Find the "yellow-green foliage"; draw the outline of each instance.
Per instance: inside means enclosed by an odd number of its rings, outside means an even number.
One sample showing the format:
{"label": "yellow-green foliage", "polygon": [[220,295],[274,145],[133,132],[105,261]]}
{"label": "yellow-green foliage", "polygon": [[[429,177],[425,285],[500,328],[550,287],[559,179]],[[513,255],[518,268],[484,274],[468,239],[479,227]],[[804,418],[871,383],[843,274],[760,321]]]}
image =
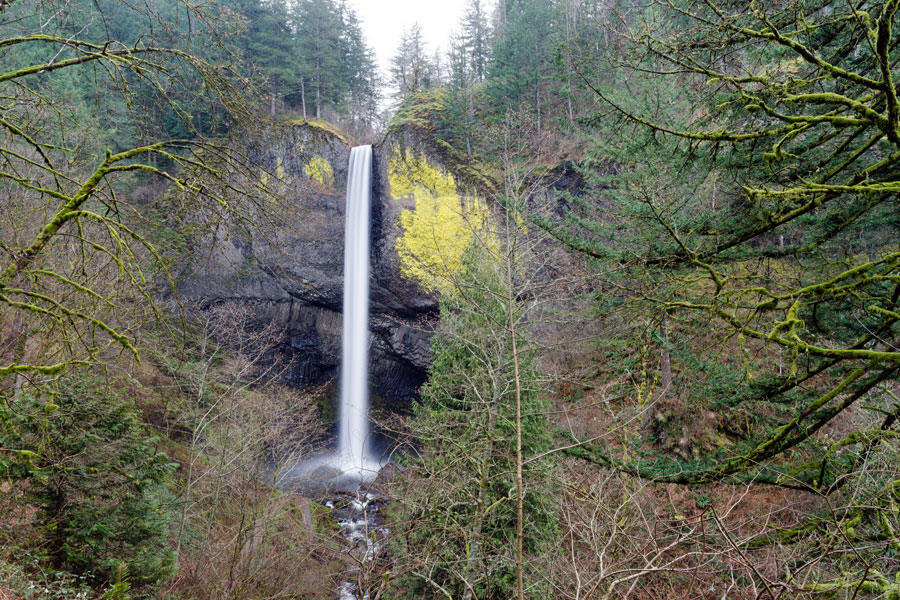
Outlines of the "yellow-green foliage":
{"label": "yellow-green foliage", "polygon": [[387,132],[394,132],[407,126],[430,129],[435,119],[447,111],[447,94],[445,89],[437,88],[413,95],[405,100],[391,120]]}
{"label": "yellow-green foliage", "polygon": [[488,211],[484,202],[475,196],[460,193],[452,175],[428,163],[426,157],[396,148],[388,163],[388,173],[392,196],[396,198],[411,196],[415,202],[415,209],[402,211],[400,218],[402,232],[396,243],[401,270],[405,275],[418,281],[427,289],[444,293],[451,289],[452,276],[460,272],[463,254],[474,235],[483,235],[492,240],[487,228]]}
{"label": "yellow-green foliage", "polygon": [[[276,157],[276,162],[275,177],[280,181],[285,181],[286,173],[284,169],[282,157],[280,155]],[[269,172],[263,170],[260,177],[260,183],[265,187],[270,186],[269,176]]]}
{"label": "yellow-green foliage", "polygon": [[320,156],[314,156],[304,168],[305,174],[318,184],[322,191],[329,191],[333,189],[334,181],[333,169],[330,163],[324,158]]}
{"label": "yellow-green foliage", "polygon": [[324,133],[337,138],[342,142],[350,146],[356,146],[357,144],[353,137],[346,133],[330,122],[320,119],[305,120],[301,119],[292,121],[291,124],[295,126],[305,126],[315,130],[318,130]]}

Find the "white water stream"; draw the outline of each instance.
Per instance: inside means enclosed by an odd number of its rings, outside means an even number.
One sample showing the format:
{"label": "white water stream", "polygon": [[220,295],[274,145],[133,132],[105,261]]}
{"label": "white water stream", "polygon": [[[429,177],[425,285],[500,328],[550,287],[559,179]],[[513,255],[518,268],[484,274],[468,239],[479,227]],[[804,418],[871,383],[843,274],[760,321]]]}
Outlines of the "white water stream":
{"label": "white water stream", "polygon": [[[368,358],[369,354],[369,332],[368,328],[370,273],[369,263],[370,247],[370,213],[372,182],[372,146],[360,146],[352,149],[349,162],[346,204],[342,355],[337,453],[339,468],[343,474],[358,477],[360,482],[373,480],[382,466],[373,456],[370,447]],[[374,496],[357,492],[357,497],[349,502],[345,509],[346,513],[338,522],[342,534],[348,543],[348,549],[362,565],[373,561],[383,548],[388,528],[376,525],[378,505],[372,504]],[[343,581],[339,591],[340,600],[369,600],[369,595],[360,591],[360,569],[356,569],[354,580]]]}
{"label": "white water stream", "polygon": [[372,146],[359,146],[352,149],[349,162],[346,204],[342,356],[338,438],[338,456],[341,470],[346,473],[357,473],[364,478],[374,477],[380,467],[378,461],[372,459],[369,447],[370,430],[368,416],[369,298],[370,209],[372,184]]}
{"label": "white water stream", "polygon": [[332,495],[325,505],[334,510],[342,535],[347,542],[347,549],[360,565],[347,573],[348,578],[339,587],[340,600],[368,600],[368,594],[362,592],[362,565],[369,564],[385,549],[388,531],[379,514],[379,508],[383,501],[369,491],[367,484],[375,479],[384,463],[373,452],[368,414],[369,404],[369,351],[370,225],[373,155],[371,146],[359,146],[351,150],[348,172],[345,219],[344,280],[342,348],[337,442],[335,451],[314,457],[293,468],[291,480],[296,489],[317,496],[324,493]]}

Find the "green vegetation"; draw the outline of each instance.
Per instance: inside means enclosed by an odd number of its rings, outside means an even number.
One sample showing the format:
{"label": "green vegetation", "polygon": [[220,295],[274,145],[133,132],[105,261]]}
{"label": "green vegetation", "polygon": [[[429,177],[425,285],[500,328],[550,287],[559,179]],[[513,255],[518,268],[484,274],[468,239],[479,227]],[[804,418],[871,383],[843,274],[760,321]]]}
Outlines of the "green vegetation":
{"label": "green vegetation", "polygon": [[319,185],[323,191],[329,191],[333,189],[334,181],[333,169],[330,163],[325,159],[319,156],[314,156],[304,169],[305,174]]}
{"label": "green vegetation", "polygon": [[[0,0],[0,598],[333,598],[343,578],[354,577],[370,598],[547,599],[771,598],[900,599],[900,99],[896,88],[900,2],[776,2],[539,0],[470,1],[444,56],[433,54],[417,24],[400,38],[389,76],[397,113],[379,132],[379,82],[355,12],[338,0],[121,3],[113,0]],[[342,196],[331,150],[384,134],[376,162],[391,191],[379,197],[372,270],[379,279],[379,301],[434,330],[428,380],[407,412],[376,415],[404,450],[384,490],[391,548],[370,560],[344,551],[330,509],[281,489],[290,464],[322,445],[331,386],[301,390],[286,385],[281,329],[231,290],[272,282],[269,271],[291,271],[284,227],[301,222],[304,251],[317,252],[328,217],[303,219],[313,206]],[[181,306],[177,292],[206,261],[227,263],[227,281],[206,306]],[[407,336],[387,311],[372,320],[394,353]],[[274,136],[297,124],[312,142],[292,156]],[[290,284],[317,291],[317,311],[334,300],[325,283],[287,274]],[[431,298],[389,297],[394,293],[437,296],[440,314],[430,314]],[[256,237],[283,261],[269,264]]]}
{"label": "green vegetation", "polygon": [[[517,232],[505,237],[502,251],[496,239],[484,239],[475,232],[462,257],[460,267],[447,273],[441,308],[441,330],[435,339],[429,378],[408,425],[418,441],[417,458],[408,458],[395,494],[398,504],[394,518],[394,552],[403,576],[396,582],[396,597],[417,598],[437,590],[446,597],[508,599],[516,596],[518,574],[527,579],[529,598],[553,597],[543,575],[550,564],[547,558],[559,539],[552,461],[541,456],[553,446],[546,412],[549,408],[533,363],[534,350],[517,331],[534,305],[517,301],[519,280],[509,276],[523,265],[510,265],[513,271],[504,271],[505,260],[522,261]],[[521,554],[516,555],[516,527],[523,522]]]}
{"label": "green vegetation", "polygon": [[247,26],[237,37],[236,44],[246,65],[253,65],[267,91],[269,112],[274,115],[287,110],[311,118],[319,119],[327,117],[343,121],[348,129],[360,134],[371,131],[375,124],[380,93],[373,52],[366,44],[357,15],[347,3],[333,0],[301,0],[291,4],[253,0],[234,0],[234,10],[247,19]]}
{"label": "green vegetation", "polygon": [[486,240],[493,240],[492,235],[486,230],[487,218],[486,206],[478,197],[460,194],[453,176],[430,164],[426,156],[396,148],[388,164],[388,173],[391,192],[395,198],[411,197],[415,202],[414,209],[401,211],[400,220],[401,234],[397,240],[396,247],[402,273],[430,290],[449,291],[453,285],[448,276],[462,271],[465,251],[474,236],[484,236]]}
{"label": "green vegetation", "polygon": [[327,121],[318,119],[310,120],[299,120],[291,122],[295,125],[310,127],[321,131],[340,140],[349,146],[357,145],[355,140],[344,131],[340,129],[333,124]]}
{"label": "green vegetation", "polygon": [[[0,223],[0,497],[4,515],[0,531],[1,597],[148,598],[168,594],[245,597],[257,594],[278,595],[288,589],[333,590],[333,555],[308,553],[313,545],[332,546],[331,534],[315,532],[307,505],[275,492],[265,468],[287,457],[272,437],[294,440],[293,453],[313,447],[319,432],[311,403],[274,387],[253,395],[250,391],[263,351],[238,342],[232,351],[213,343],[211,331],[177,305],[159,302],[174,286],[168,266],[191,261],[192,244],[226,221],[237,229],[252,222],[258,232],[279,206],[279,189],[270,187],[246,148],[260,135],[259,94],[234,57],[234,25],[215,6],[197,10],[172,1],[133,6],[120,3],[48,2],[4,4],[0,24],[0,128],[0,188],[4,213]],[[215,334],[236,341],[250,334],[247,328],[233,328]],[[175,367],[195,361],[203,366],[200,376]],[[272,534],[297,521],[309,525],[276,537]],[[299,574],[285,570],[279,560],[302,566]],[[188,212],[195,217],[181,229],[174,224]]]}
{"label": "green vegetation", "polygon": [[[755,354],[742,365],[746,377],[731,383],[731,404],[775,405],[786,409],[775,422],[715,459],[668,475],[663,464],[657,475],[684,483],[708,482],[739,474],[828,491],[843,475],[824,476],[828,442],[812,443],[816,433],[864,397],[879,405],[884,399],[880,386],[896,376],[898,354],[889,347],[897,323],[896,252],[891,241],[896,222],[880,206],[890,200],[875,189],[891,185],[890,102],[870,92],[889,84],[883,75],[886,56],[876,49],[892,10],[886,5],[878,27],[854,23],[853,13],[840,12],[824,17],[810,7],[802,20],[810,35],[816,31],[817,49],[813,54],[793,29],[801,20],[783,13],[740,15],[682,9],[670,23],[657,11],[648,11],[641,25],[645,32],[627,38],[637,54],[631,60],[651,70],[664,71],[666,64],[688,66],[687,94],[696,117],[685,123],[685,97],[650,119],[641,100],[674,98],[671,92],[659,89],[666,77],[644,81],[644,94],[627,102],[612,81],[594,87],[596,94],[636,128],[649,157],[634,161],[634,145],[616,140],[604,146],[628,164],[617,197],[616,234],[604,223],[569,212],[569,220],[543,223],[568,245],[597,258],[617,258],[646,269],[642,295],[629,308],[663,313],[689,335],[699,335],[695,328],[702,321],[721,347]],[[706,62],[706,50],[684,50],[696,36],[705,36],[721,49],[736,43],[731,33],[753,41],[745,74],[733,75]],[[797,447],[805,448],[804,460],[823,459],[820,477],[794,470],[783,453]],[[838,67],[828,53],[849,51],[847,43],[860,43],[851,65]],[[699,31],[680,32],[681,19],[696,23]],[[775,374],[766,356],[784,358]],[[728,33],[712,35],[713,23],[721,23]],[[825,73],[836,91],[822,90]],[[604,243],[610,234],[618,236],[622,244]],[[873,51],[864,34],[877,41]],[[783,67],[764,71],[772,63]]]}
{"label": "green vegetation", "polygon": [[[875,597],[893,594],[897,521],[898,280],[896,178],[895,37],[897,6],[889,2],[847,6],[827,2],[740,6],[723,3],[655,2],[642,8],[621,2],[501,2],[494,18],[494,43],[484,79],[476,77],[461,46],[449,53],[450,74],[440,91],[411,97],[397,110],[396,131],[426,133],[451,147],[445,155],[490,165],[489,172],[508,171],[502,138],[490,124],[516,122],[532,144],[513,161],[532,173],[512,187],[530,199],[529,219],[587,265],[594,302],[593,322],[601,325],[593,369],[573,362],[559,387],[583,386],[589,393],[560,401],[559,453],[594,464],[575,468],[620,473],[599,487],[619,494],[605,500],[590,485],[574,493],[617,515],[639,509],[661,485],[684,485],[689,502],[672,515],[679,524],[656,534],[631,532],[659,542],[660,553],[639,557],[593,521],[578,520],[584,530],[572,534],[571,562],[619,560],[630,576],[572,563],[566,573],[591,584],[566,592],[578,597],[601,591],[613,598],[637,579],[645,598],[664,583],[677,598],[685,592],[673,579],[654,575],[654,568],[694,570],[693,582],[716,589],[795,597]],[[725,517],[769,493],[798,508],[753,532]],[[724,562],[697,532],[707,527],[720,536],[730,569],[743,574],[729,583],[712,575]],[[494,217],[507,218],[508,181],[490,198]],[[533,185],[554,186],[557,175],[567,180],[549,206]],[[597,427],[587,426],[567,415],[596,413]],[[722,489],[742,490],[741,500],[726,501]],[[580,272],[569,264],[553,272],[568,278]],[[551,342],[564,345],[578,337],[570,334]],[[566,519],[580,512],[564,504]],[[702,549],[691,557],[689,539]],[[548,362],[556,351],[548,347],[542,355]],[[530,322],[531,332],[550,333]],[[854,558],[836,558],[827,548]]]}
{"label": "green vegetation", "polygon": [[159,440],[150,436],[135,407],[101,379],[81,374],[67,377],[51,388],[44,388],[42,396],[25,395],[11,406],[0,408],[0,445],[15,452],[8,458],[0,456],[0,468],[13,488],[25,490],[22,500],[39,510],[33,526],[40,537],[29,541],[34,552],[47,547],[53,568],[85,576],[96,584],[114,580],[123,572],[132,590],[146,596],[174,572],[174,554],[167,539],[173,501],[169,486],[176,465],[155,446]]}

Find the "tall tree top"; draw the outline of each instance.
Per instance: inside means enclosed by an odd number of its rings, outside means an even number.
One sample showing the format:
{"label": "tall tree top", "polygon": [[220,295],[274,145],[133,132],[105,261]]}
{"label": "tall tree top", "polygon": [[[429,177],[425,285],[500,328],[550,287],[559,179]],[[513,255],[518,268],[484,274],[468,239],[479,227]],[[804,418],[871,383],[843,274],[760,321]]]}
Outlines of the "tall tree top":
{"label": "tall tree top", "polygon": [[485,77],[490,49],[490,27],[487,21],[487,16],[481,0],[468,0],[467,7],[461,22],[461,41],[465,52],[469,70],[474,82],[482,81]]}
{"label": "tall tree top", "polygon": [[391,59],[390,74],[390,82],[395,89],[394,96],[398,103],[407,97],[414,94],[431,88],[434,82],[435,74],[435,67],[428,55],[426,50],[421,27],[418,22],[403,33],[397,52]]}

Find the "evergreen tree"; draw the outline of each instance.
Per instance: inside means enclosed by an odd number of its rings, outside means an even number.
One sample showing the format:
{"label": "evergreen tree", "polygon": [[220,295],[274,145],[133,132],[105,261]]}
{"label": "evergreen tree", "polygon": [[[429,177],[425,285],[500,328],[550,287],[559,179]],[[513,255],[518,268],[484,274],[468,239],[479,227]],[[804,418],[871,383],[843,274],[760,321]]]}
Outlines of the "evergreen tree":
{"label": "evergreen tree", "polygon": [[486,75],[490,49],[490,30],[481,0],[469,0],[461,24],[461,42],[465,52],[466,66],[469,73],[471,82],[476,83],[482,81]]}
{"label": "evergreen tree", "polygon": [[[441,314],[442,332],[433,345],[434,362],[410,427],[421,442],[420,458],[409,458],[397,493],[400,515],[392,530],[398,560],[415,565],[399,582],[409,598],[422,597],[425,589],[451,597],[505,600],[515,596],[516,478],[515,410],[513,360],[506,305],[497,299],[506,297],[505,286],[483,248],[471,247],[457,293],[442,299]],[[530,463],[524,472],[528,482],[525,494],[528,526],[524,551],[533,559],[546,550],[556,531],[546,475],[547,462]],[[524,383],[522,400],[524,455],[531,457],[547,450],[552,442],[545,414],[547,406],[536,385],[536,374],[526,357],[520,366]]]}
{"label": "evergreen tree", "polygon": [[552,67],[550,47],[552,42],[553,12],[548,0],[508,0],[504,7],[504,25],[494,46],[489,68],[491,97],[497,112],[503,113],[504,107],[531,106],[537,118],[537,130],[541,129],[545,99],[542,87]]}
{"label": "evergreen tree", "polygon": [[437,132],[437,136],[458,148],[464,146],[468,157],[472,159],[472,136],[475,123],[475,90],[472,81],[472,71],[465,43],[461,38],[453,37],[449,40],[448,63],[449,74],[447,83],[446,118],[441,121],[441,126]]}
{"label": "evergreen tree", "polygon": [[342,107],[350,88],[349,82],[346,77],[346,37],[344,33],[344,22],[339,7],[331,0],[299,0],[296,4],[292,15],[296,29],[296,52],[299,60],[301,75],[301,102],[304,108],[304,114],[311,103],[316,118],[321,118],[323,106],[329,105],[338,109]]}
{"label": "evergreen tree", "polygon": [[[545,583],[548,560],[558,535],[553,461],[548,457],[553,441],[548,417],[549,402],[541,387],[535,362],[537,346],[529,342],[525,323],[537,317],[541,295],[534,280],[536,245],[521,229],[517,208],[524,196],[499,199],[502,209],[489,228],[474,235],[464,255],[460,272],[436,273],[450,286],[441,298],[441,326],[433,344],[433,363],[409,427],[418,441],[416,457],[408,457],[395,494],[399,508],[391,530],[398,570],[407,573],[397,582],[406,598],[443,597],[490,600],[523,599],[526,586],[530,598],[550,598],[551,592]],[[518,196],[520,180],[508,161],[505,165],[508,191]]]}
{"label": "evergreen tree", "polygon": [[167,538],[172,498],[168,486],[176,465],[154,447],[157,440],[149,435],[133,402],[124,399],[99,378],[81,374],[66,377],[42,396],[23,395],[16,404],[0,403],[0,445],[17,450],[12,461],[0,455],[0,476],[21,486],[30,504],[39,510],[35,519],[55,568],[83,574],[96,583],[110,582],[124,567],[134,591],[149,593],[172,572],[174,557]]}
{"label": "evergreen tree", "polygon": [[390,82],[395,89],[393,95],[397,103],[414,94],[427,90],[431,88],[435,77],[434,66],[426,51],[420,24],[416,23],[408,30],[404,31],[396,53],[391,59],[390,74]]}
{"label": "evergreen tree", "polygon": [[380,95],[380,83],[374,52],[367,44],[356,12],[343,3],[341,9],[344,24],[343,41],[345,52],[344,70],[349,86],[349,100],[347,104],[347,112],[350,120],[365,129],[372,129],[377,118]]}
{"label": "evergreen tree", "polygon": [[254,74],[265,80],[269,95],[270,113],[274,115],[280,101],[297,83],[297,63],[292,45],[292,33],[289,27],[287,11],[284,3],[275,1],[266,4],[259,0],[230,0],[235,10],[244,18],[245,24],[244,29],[236,40],[245,62]]}

